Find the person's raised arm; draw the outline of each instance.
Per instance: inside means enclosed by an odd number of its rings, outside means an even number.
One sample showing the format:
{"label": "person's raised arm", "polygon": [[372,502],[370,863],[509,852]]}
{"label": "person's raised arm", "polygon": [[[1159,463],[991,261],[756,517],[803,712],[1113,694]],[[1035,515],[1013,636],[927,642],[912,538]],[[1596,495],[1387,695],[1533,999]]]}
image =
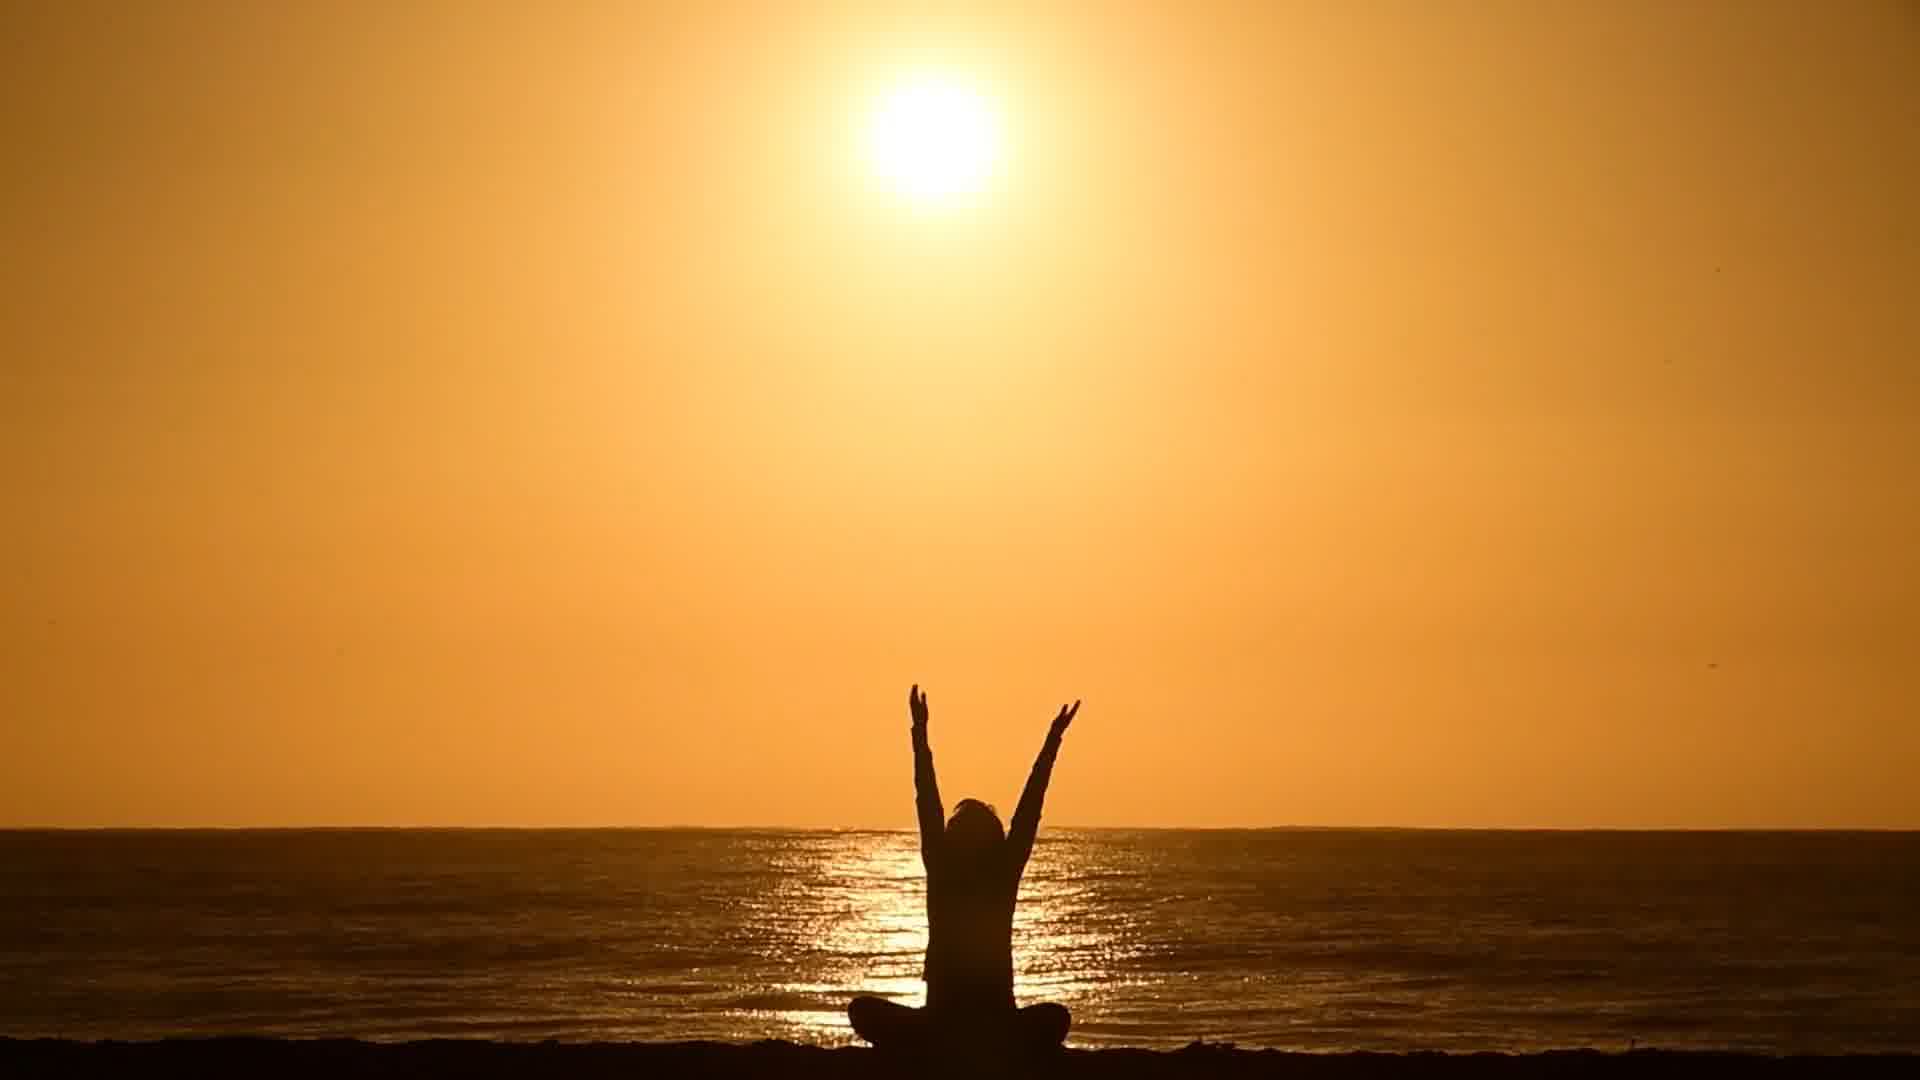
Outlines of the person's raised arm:
{"label": "person's raised arm", "polygon": [[1071,706],[1063,706],[1053,721],[1028,780],[1012,820],[1008,836],[1015,874],[1019,873],[1027,862],[1036,838],[1044,800],[1052,769],[1064,734],[1077,712],[1081,702],[1076,700]]}
{"label": "person's raised arm", "polygon": [[923,863],[931,866],[931,853],[942,832],[944,815],[927,733],[928,710],[926,697],[915,684],[910,690],[909,701],[912,720],[912,737],[917,814]]}

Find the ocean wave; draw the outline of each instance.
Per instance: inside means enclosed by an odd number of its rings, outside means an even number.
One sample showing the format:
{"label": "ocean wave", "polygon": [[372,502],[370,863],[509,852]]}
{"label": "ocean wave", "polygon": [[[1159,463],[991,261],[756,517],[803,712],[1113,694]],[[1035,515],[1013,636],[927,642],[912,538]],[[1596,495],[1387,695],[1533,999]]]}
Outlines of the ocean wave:
{"label": "ocean wave", "polygon": [[[1920,1050],[1920,837],[1824,837],[1298,832],[1059,832],[1042,844],[1017,925],[1020,1000],[1059,999],[1076,1011],[1075,1039],[1175,1046],[1199,1037],[1305,1049],[1531,1048],[1658,1039],[1664,1045],[1810,1051]],[[120,1038],[220,1033],[380,1037],[846,1039],[845,1000],[875,987],[918,1000],[924,909],[909,833],[706,832],[450,832],[0,835],[0,1035]]]}

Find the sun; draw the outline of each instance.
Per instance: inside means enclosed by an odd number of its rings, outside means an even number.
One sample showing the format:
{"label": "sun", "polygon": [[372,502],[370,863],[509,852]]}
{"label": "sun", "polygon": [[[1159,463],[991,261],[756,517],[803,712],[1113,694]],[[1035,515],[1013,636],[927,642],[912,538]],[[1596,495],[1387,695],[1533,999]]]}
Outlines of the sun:
{"label": "sun", "polygon": [[877,99],[866,130],[866,152],[876,176],[897,195],[917,204],[946,204],[981,191],[995,175],[1000,161],[1000,123],[994,104],[976,88],[956,79],[926,75],[899,83]]}

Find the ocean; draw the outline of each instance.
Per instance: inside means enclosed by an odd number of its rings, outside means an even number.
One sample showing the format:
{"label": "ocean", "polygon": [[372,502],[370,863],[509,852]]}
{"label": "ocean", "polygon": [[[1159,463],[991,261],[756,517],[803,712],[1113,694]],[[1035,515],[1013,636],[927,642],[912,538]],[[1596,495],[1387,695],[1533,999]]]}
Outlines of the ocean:
{"label": "ocean", "polygon": [[[1303,1050],[1524,1050],[1628,1046],[1782,1052],[1920,1052],[1920,833],[1544,832],[1350,830],[1044,830],[1025,878],[1016,926],[1017,997],[1066,1003],[1076,1018],[1069,1045],[1180,1046],[1197,1039]],[[316,830],[312,831],[0,832],[0,1036],[134,1039],[223,1034],[377,1039],[853,1041],[843,1010],[854,993],[879,993],[918,1005],[925,926],[918,848],[909,832],[720,830]]]}

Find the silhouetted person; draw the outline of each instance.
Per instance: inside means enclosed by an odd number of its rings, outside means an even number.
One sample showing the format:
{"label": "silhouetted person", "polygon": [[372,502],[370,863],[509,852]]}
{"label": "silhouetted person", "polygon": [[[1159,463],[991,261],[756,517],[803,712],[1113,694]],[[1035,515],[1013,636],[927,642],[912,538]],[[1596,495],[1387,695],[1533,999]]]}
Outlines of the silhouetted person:
{"label": "silhouetted person", "polygon": [[909,693],[921,851],[926,872],[929,936],[924,972],[928,999],[924,1010],[869,996],[854,998],[848,1010],[853,1028],[860,1036],[881,1049],[919,1050],[950,1042],[1023,1051],[1058,1048],[1071,1025],[1069,1009],[1053,1002],[1017,1008],[1013,994],[1012,925],[1020,880],[1034,844],[1050,774],[1064,734],[1080,705],[1063,706],[1053,721],[1007,832],[991,805],[972,799],[962,800],[942,827],[943,810],[927,735],[928,703],[916,684]]}

